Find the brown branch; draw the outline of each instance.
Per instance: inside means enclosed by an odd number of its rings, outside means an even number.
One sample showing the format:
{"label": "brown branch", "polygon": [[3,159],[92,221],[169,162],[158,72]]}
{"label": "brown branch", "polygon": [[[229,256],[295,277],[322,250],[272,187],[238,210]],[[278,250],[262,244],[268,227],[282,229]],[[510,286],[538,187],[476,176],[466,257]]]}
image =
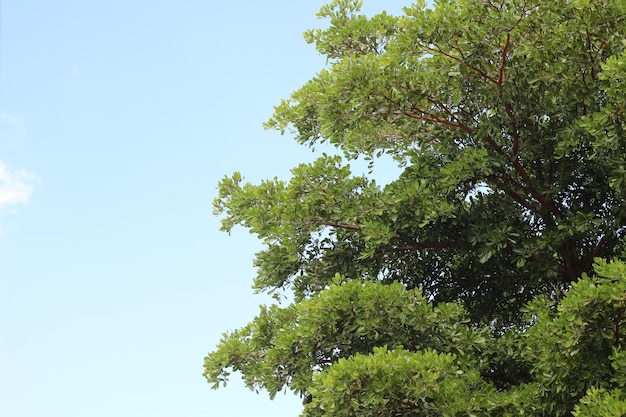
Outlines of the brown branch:
{"label": "brown branch", "polygon": [[567,282],[572,282],[576,280],[581,276],[582,272],[578,264],[578,258],[576,254],[575,240],[571,238],[566,240],[562,247],[561,252],[561,256],[563,263],[560,267],[559,270],[562,276],[562,281]]}
{"label": "brown branch", "polygon": [[[398,101],[394,99],[383,93],[381,94],[380,94],[383,98],[397,107],[400,107],[400,105]],[[406,91],[409,92],[410,94],[410,91]]]}
{"label": "brown branch", "polygon": [[462,246],[457,242],[427,242],[423,243],[419,243],[414,245],[392,247],[389,251],[410,251],[414,250],[435,249],[450,249],[459,248]]}
{"label": "brown branch", "polygon": [[518,26],[521,21],[524,20],[525,16],[526,18],[530,12],[539,7],[539,4],[537,4],[527,9],[524,9],[523,13],[522,14],[517,21],[515,25],[515,27]]}
{"label": "brown branch", "polygon": [[[504,180],[512,185],[516,188],[521,190],[533,197],[538,203],[556,216],[560,216],[560,213],[554,202],[548,199],[536,190],[533,186],[530,177],[520,162],[518,155],[514,155],[514,159],[507,157],[514,169],[521,177],[525,184],[520,183],[513,178],[509,176],[505,179],[501,179],[493,175],[486,177],[494,182],[504,191],[516,201],[542,217],[547,224],[554,225],[554,220],[541,211],[539,207],[531,204],[531,202],[505,185]],[[491,138],[484,138],[491,147],[499,154],[506,157],[502,151]],[[519,138],[514,139],[514,148],[519,147]]]}
{"label": "brown branch", "polygon": [[502,156],[508,159],[504,152],[503,151],[496,143],[491,137],[487,136],[483,138],[492,149],[501,156]]}
{"label": "brown branch", "polygon": [[516,159],[518,158],[519,150],[519,132],[516,121],[515,115],[513,111],[510,103],[505,103],[505,110],[507,114],[511,120],[512,124],[512,129],[513,143],[512,147],[513,153],[513,158]]}
{"label": "brown branch", "polygon": [[[560,212],[552,200],[548,199],[536,190],[533,186],[529,175],[521,164],[519,157],[519,135],[512,111],[508,103],[504,106],[513,122],[513,158],[508,158],[491,138],[485,136],[484,140],[499,154],[507,158],[510,162],[515,170],[520,176],[526,185],[520,183],[509,177],[508,179],[513,185],[529,194],[543,206],[556,216],[560,216]],[[546,217],[542,216],[549,224],[553,222]],[[511,194],[518,202],[522,203],[515,195]],[[541,214],[539,210],[531,209],[538,214]],[[491,179],[496,179],[497,177],[491,175]],[[523,204],[526,208],[531,208]],[[507,191],[505,186],[504,190]]]}
{"label": "brown branch", "polygon": [[430,98],[425,99],[433,105],[440,108],[453,119],[458,123],[460,123],[460,122],[457,116],[446,106],[441,102]]}
{"label": "brown branch", "polygon": [[330,222],[325,222],[326,225],[329,226],[340,229],[350,230],[354,231],[358,231],[361,230],[361,227],[347,224],[336,223]]}
{"label": "brown branch", "polygon": [[585,266],[585,271],[589,271],[593,264],[593,260],[600,255],[600,252],[609,241],[611,239],[615,237],[613,233],[609,232],[602,236],[602,237],[592,251],[589,256],[589,260]]}
{"label": "brown branch", "polygon": [[504,76],[505,78],[504,72],[507,60],[507,51],[510,44],[510,33],[507,33],[507,39],[504,47],[502,51],[501,64],[499,70],[499,74],[498,78],[496,82],[498,86],[502,86],[502,85],[505,80]]}
{"label": "brown branch", "polygon": [[527,185],[523,187],[527,192],[533,196],[540,204],[551,212],[557,217],[561,217],[561,213],[556,206],[553,201],[549,200],[535,189],[532,184],[530,177],[524,168],[521,164],[518,157],[512,161],[514,169],[521,177]]}
{"label": "brown branch", "polygon": [[[391,112],[394,115],[405,115],[408,117],[412,118],[450,126],[458,128],[470,133],[475,133],[475,129],[472,128],[458,121],[458,119],[446,108],[441,103],[437,103],[428,97],[427,100],[433,104],[442,106],[444,109],[455,121],[443,119],[423,110],[416,108],[410,109],[418,113],[413,113],[403,112],[399,110]],[[398,102],[385,94],[381,94],[384,99],[398,107],[401,107]],[[375,115],[366,115],[363,117],[375,117]]]}
{"label": "brown branch", "polygon": [[461,123],[439,118],[422,110],[418,109],[411,109],[418,112],[422,114],[413,113],[409,113],[397,111],[392,113],[396,115],[401,115],[403,114],[411,118],[445,125],[453,127],[459,128],[469,133],[476,133],[475,129],[472,128]]}
{"label": "brown branch", "polygon": [[589,58],[591,65],[591,76],[593,80],[597,82],[598,81],[597,76],[597,72],[595,68],[594,62],[595,60],[592,54],[592,44],[591,37],[588,26],[585,27],[587,46],[587,50],[589,57]]}
{"label": "brown branch", "polygon": [[487,5],[493,7],[496,11],[500,11],[500,7],[499,7],[492,3],[494,2],[488,0],[488,1],[485,2]]}
{"label": "brown branch", "polygon": [[[455,46],[457,47],[453,47],[454,49],[458,51],[461,56],[461,57],[464,61],[466,59],[465,55],[464,55],[462,50],[458,43],[458,39],[455,39]],[[453,45],[448,44],[451,46]]]}
{"label": "brown branch", "polygon": [[[588,259],[583,268],[583,272],[588,272],[592,269],[593,265],[594,259],[601,256],[601,252],[610,241],[619,238],[619,234],[623,226],[622,227],[618,226],[615,230],[607,232],[606,234],[602,236],[594,248],[591,252]],[[621,224],[626,218],[626,216],[621,216],[615,220],[614,226]]]}
{"label": "brown branch", "polygon": [[[540,206],[538,206],[529,201],[521,195],[509,187],[507,187],[503,180],[499,178],[494,175],[490,175],[486,179],[493,181],[499,189],[503,190],[505,193],[519,204],[535,213],[540,214]],[[509,178],[509,182],[513,182],[517,187],[518,183]]]}
{"label": "brown branch", "polygon": [[476,123],[478,123],[478,121],[475,116],[475,115],[462,108],[461,106],[457,106],[457,108],[460,112],[464,114],[471,119]]}
{"label": "brown branch", "polygon": [[[504,107],[507,114],[511,120],[512,124],[512,128],[513,144],[512,148],[513,152],[513,159],[518,159],[519,149],[519,133],[514,112],[510,103],[506,103]],[[499,70],[498,83],[497,81],[498,86],[501,87],[505,80],[505,69],[507,61],[507,53],[510,43],[510,33],[507,33],[507,39],[502,51],[501,62]],[[502,89],[500,88],[499,95],[500,97],[502,94]]]}
{"label": "brown branch", "polygon": [[472,70],[476,73],[481,77],[496,84],[498,83],[496,79],[490,76],[482,70],[478,68],[472,66],[468,64],[462,59],[452,54],[446,52],[442,50],[439,46],[435,44],[435,48],[428,46],[422,44],[421,46],[425,49],[429,51],[434,53],[438,53],[449,58],[466,66]]}

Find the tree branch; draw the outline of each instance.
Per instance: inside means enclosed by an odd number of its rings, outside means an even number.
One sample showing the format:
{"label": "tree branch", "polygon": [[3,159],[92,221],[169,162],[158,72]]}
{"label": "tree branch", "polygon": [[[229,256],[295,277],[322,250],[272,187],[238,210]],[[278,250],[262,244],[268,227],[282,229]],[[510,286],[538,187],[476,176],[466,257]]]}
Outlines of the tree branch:
{"label": "tree branch", "polygon": [[433,98],[427,98],[427,101],[431,103],[432,105],[440,108],[453,119],[458,123],[460,123],[460,121],[458,118],[456,114],[455,114],[445,105],[442,102],[434,100]]}
{"label": "tree branch", "polygon": [[589,256],[589,260],[585,263],[584,271],[590,271],[593,264],[593,260],[600,255],[601,251],[610,240],[616,236],[611,232],[607,232],[609,233],[604,234],[591,252]]}
{"label": "tree branch", "polygon": [[391,247],[390,251],[410,251],[414,250],[435,249],[448,249],[459,248],[461,247],[460,243],[456,242],[426,242],[422,243],[418,243],[414,245],[400,246]]}
{"label": "tree branch", "polygon": [[328,222],[323,222],[328,226],[330,226],[335,228],[348,230],[357,231],[361,230],[361,227],[359,226],[338,223]]}
{"label": "tree branch", "polygon": [[585,27],[586,37],[587,47],[587,51],[591,65],[591,76],[593,80],[597,82],[598,81],[597,76],[597,72],[595,68],[594,62],[595,60],[592,54],[592,44],[591,37],[588,26]]}
{"label": "tree branch", "polygon": [[507,33],[507,37],[505,45],[502,51],[501,62],[501,64],[499,70],[499,74],[498,78],[496,82],[499,86],[503,86],[502,85],[505,80],[505,76],[504,73],[507,60],[507,51],[509,47],[510,43],[510,33]]}
{"label": "tree branch", "polygon": [[516,121],[515,115],[513,111],[510,103],[505,103],[505,110],[507,114],[511,120],[512,124],[512,132],[513,142],[512,147],[513,159],[517,159],[519,154],[519,132]]}
{"label": "tree branch", "polygon": [[[459,128],[469,133],[475,133],[476,130],[460,122],[458,118],[440,102],[437,102],[430,98],[425,99],[431,103],[431,104],[442,107],[444,110],[453,120],[449,120],[438,117],[427,111],[416,108],[412,108],[413,113],[403,112],[399,110],[394,111],[390,114],[397,115],[404,115],[411,118],[454,127]],[[395,106],[399,108],[401,107],[398,102],[385,94],[380,94],[383,98]],[[375,117],[375,115],[366,115],[363,117]]]}
{"label": "tree branch", "polygon": [[[541,216],[540,210],[540,206],[537,205],[528,200],[520,194],[516,192],[505,184],[504,180],[494,175],[489,175],[486,179],[493,181],[499,189],[503,191],[512,198],[518,203],[524,207]],[[517,187],[523,189],[523,187],[512,179],[510,178],[506,178],[511,182]]]}
{"label": "tree branch", "polygon": [[524,168],[521,164],[518,157],[512,161],[514,169],[517,172],[527,185],[524,186],[524,189],[530,194],[544,207],[558,217],[561,217],[561,213],[556,206],[553,201],[549,200],[535,189],[532,184],[530,177]]}
{"label": "tree branch", "polygon": [[561,259],[564,261],[559,270],[563,278],[562,281],[568,282],[572,282],[578,279],[581,275],[582,271],[578,263],[578,258],[576,254],[576,243],[574,239],[571,238],[566,240],[561,249]]}
{"label": "tree branch", "polygon": [[419,109],[415,108],[414,111],[421,113],[422,114],[414,113],[405,113],[398,111],[392,113],[398,115],[403,114],[411,118],[422,120],[445,125],[453,127],[459,128],[469,133],[475,133],[475,129],[472,128],[461,123],[439,118],[429,113]]}
{"label": "tree branch", "polygon": [[493,83],[498,84],[498,80],[490,76],[482,70],[476,67],[472,66],[468,64],[462,59],[441,49],[437,44],[432,44],[436,47],[427,46],[422,43],[420,46],[428,51],[435,53],[438,53],[449,58],[466,66],[472,70],[476,73],[481,77]]}

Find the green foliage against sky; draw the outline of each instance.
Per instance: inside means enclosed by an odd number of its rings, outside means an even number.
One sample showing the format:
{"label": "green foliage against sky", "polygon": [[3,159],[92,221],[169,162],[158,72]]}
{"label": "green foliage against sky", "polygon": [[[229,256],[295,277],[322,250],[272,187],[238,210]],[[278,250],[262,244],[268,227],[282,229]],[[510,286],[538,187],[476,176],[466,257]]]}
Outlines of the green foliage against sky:
{"label": "green foliage against sky", "polygon": [[565,415],[575,410],[581,416],[624,407],[623,313],[626,289],[625,257],[626,201],[625,81],[626,77],[626,3],[620,0],[491,1],[487,0],[439,1],[430,9],[422,1],[405,8],[403,16],[360,16],[360,1],[337,0],[321,8],[319,16],[330,21],[329,28],[306,31],[305,38],[327,57],[328,66],[278,107],[266,126],[290,133],[302,144],[331,143],[348,158],[364,156],[373,162],[383,153],[392,156],[404,170],[397,179],[382,188],[371,178],[353,176],[341,157],[324,155],[315,162],[295,167],[291,181],[267,180],[258,185],[245,184],[239,172],[222,179],[214,206],[226,232],[241,224],[262,239],[267,248],[256,255],[256,290],[273,292],[294,291],[295,303],[287,307],[267,307],[246,327],[226,335],[216,351],[206,357],[206,377],[216,385],[225,381],[230,369],[241,371],[249,387],[267,389],[272,396],[286,387],[304,395],[306,416],[453,415]]}

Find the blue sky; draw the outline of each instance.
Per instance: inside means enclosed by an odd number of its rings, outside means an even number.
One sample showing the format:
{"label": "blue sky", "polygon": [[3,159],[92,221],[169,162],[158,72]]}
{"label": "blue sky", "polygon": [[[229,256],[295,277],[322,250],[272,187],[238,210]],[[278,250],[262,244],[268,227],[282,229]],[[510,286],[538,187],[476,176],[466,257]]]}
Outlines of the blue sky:
{"label": "blue sky", "polygon": [[[258,312],[258,305],[270,300],[251,291],[253,253],[261,248],[255,238],[239,228],[230,236],[218,231],[220,221],[210,213],[218,179],[239,169],[251,183],[273,176],[287,178],[291,167],[315,157],[310,150],[261,126],[281,99],[313,76],[326,62],[302,39],[303,30],[325,24],[314,17],[323,1],[268,0],[263,2],[167,1],[6,0],[2,3],[0,39],[0,414],[5,417],[190,416],[295,416],[301,411],[300,400],[287,395],[270,402],[265,393],[255,395],[234,378],[227,388],[213,391],[201,376],[203,358],[218,342],[222,332],[242,326]],[[371,1],[364,10],[398,13],[406,1]]]}

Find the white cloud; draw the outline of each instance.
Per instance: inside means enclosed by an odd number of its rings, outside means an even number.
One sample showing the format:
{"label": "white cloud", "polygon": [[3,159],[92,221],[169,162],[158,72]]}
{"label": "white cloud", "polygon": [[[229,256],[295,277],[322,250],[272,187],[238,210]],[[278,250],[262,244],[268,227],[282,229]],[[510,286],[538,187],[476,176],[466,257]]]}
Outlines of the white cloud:
{"label": "white cloud", "polygon": [[0,112],[0,122],[12,125],[16,125],[19,123],[19,119],[15,116],[5,112]]}
{"label": "white cloud", "polygon": [[[33,189],[33,183],[36,179],[35,175],[23,169],[15,170],[11,170],[0,160],[0,216],[10,213],[16,212],[16,206],[28,204],[29,199]],[[0,228],[0,236],[3,231]]]}

